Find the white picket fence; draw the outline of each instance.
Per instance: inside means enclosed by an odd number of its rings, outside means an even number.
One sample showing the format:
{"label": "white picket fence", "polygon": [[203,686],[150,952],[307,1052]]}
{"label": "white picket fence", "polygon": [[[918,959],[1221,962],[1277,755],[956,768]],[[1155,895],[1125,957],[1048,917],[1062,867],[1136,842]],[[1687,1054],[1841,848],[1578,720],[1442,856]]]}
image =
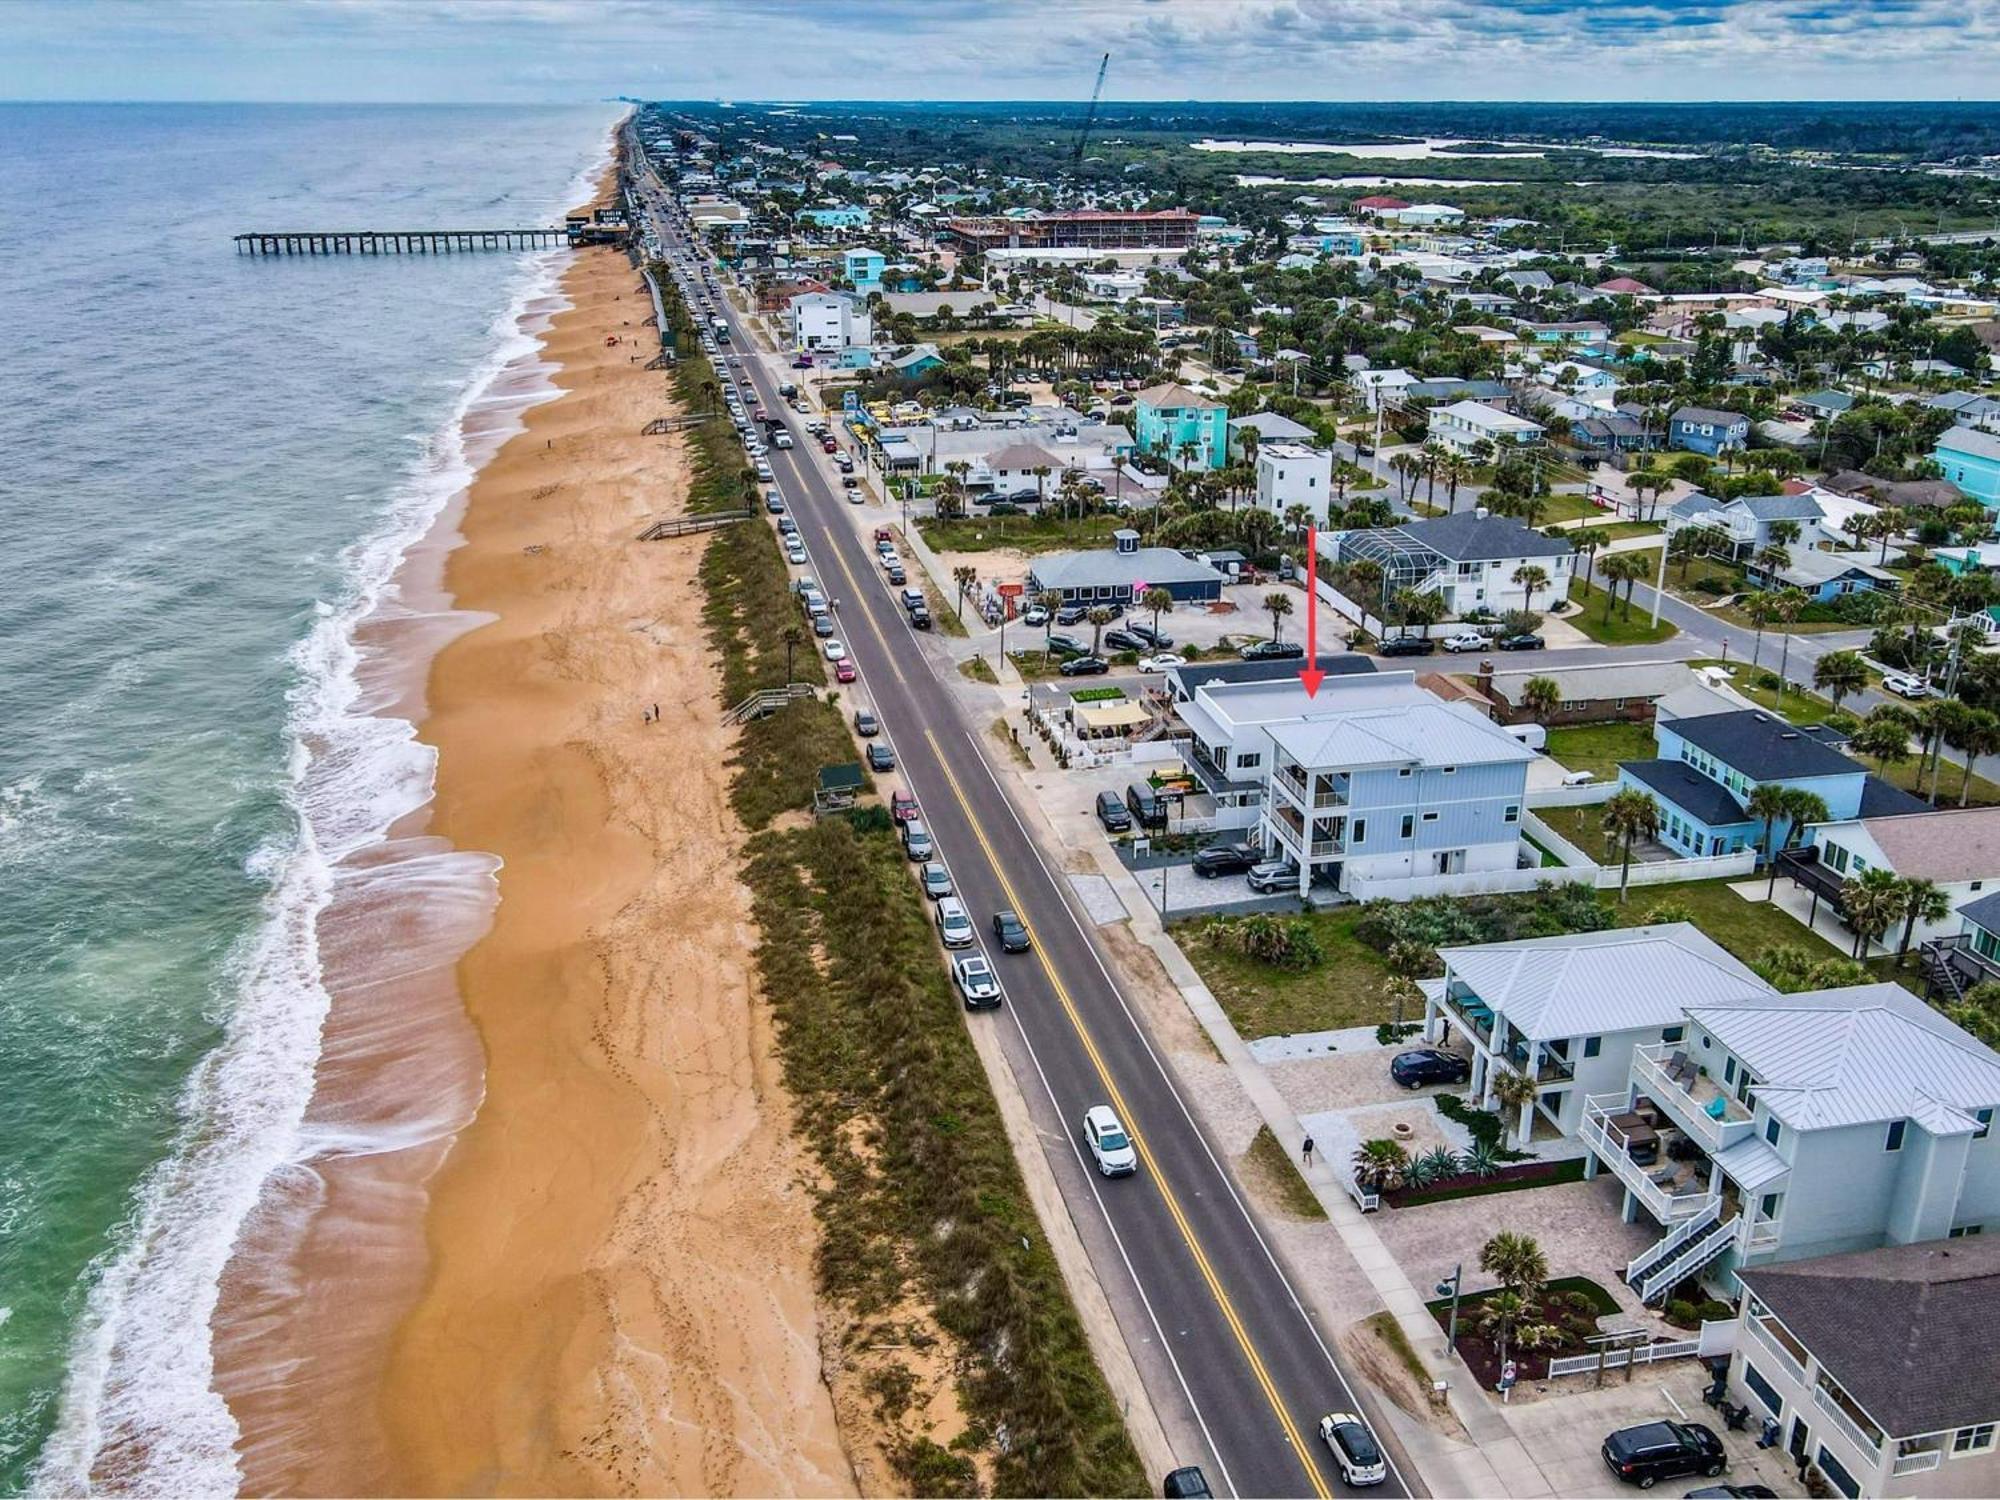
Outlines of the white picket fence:
{"label": "white picket fence", "polygon": [[[1601,1368],[1608,1370],[1656,1363],[1666,1360],[1693,1357],[1714,1358],[1728,1355],[1734,1349],[1737,1323],[1731,1320],[1703,1321],[1695,1338],[1659,1342],[1631,1348],[1608,1350],[1603,1354]],[[1600,1355],[1593,1353],[1552,1359],[1549,1365],[1549,1378],[1594,1373],[1600,1368]]]}
{"label": "white picket fence", "polygon": [[1524,811],[1522,822],[1523,831],[1561,860],[1564,866],[1573,868],[1594,867],[1596,862],[1578,846],[1556,831],[1536,814],[1531,806]]}
{"label": "white picket fence", "polygon": [[1528,790],[1525,800],[1529,807],[1559,807],[1593,805],[1607,801],[1618,790],[1616,781],[1602,781],[1575,787],[1556,787]]}
{"label": "white picket fence", "polygon": [[[1756,864],[1755,850],[1744,850],[1733,854],[1696,858],[1677,858],[1632,863],[1625,884],[1636,887],[1712,879],[1743,879],[1754,873]],[[1601,865],[1576,845],[1555,831],[1530,808],[1524,811],[1522,829],[1564,862],[1564,870],[1545,869],[1537,873],[1552,879],[1589,879],[1599,889],[1617,889],[1621,884],[1621,870],[1618,864]]]}

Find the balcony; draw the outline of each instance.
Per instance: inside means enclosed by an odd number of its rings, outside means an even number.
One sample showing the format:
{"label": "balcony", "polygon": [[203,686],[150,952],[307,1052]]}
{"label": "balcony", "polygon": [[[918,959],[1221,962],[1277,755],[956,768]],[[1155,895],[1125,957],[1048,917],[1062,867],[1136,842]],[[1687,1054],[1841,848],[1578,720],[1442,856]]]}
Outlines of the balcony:
{"label": "balcony", "polygon": [[1943,1461],[1945,1450],[1941,1446],[1913,1449],[1897,1453],[1891,1469],[1892,1478],[1925,1473],[1938,1469]]}
{"label": "balcony", "polygon": [[1657,1161],[1659,1136],[1627,1110],[1626,1094],[1588,1095],[1579,1134],[1655,1220],[1668,1228],[1700,1212],[1709,1199],[1707,1191],[1675,1191],[1669,1183],[1680,1168],[1674,1163],[1652,1165],[1632,1157],[1635,1147],[1643,1158],[1650,1148]]}
{"label": "balcony", "polygon": [[1829,1421],[1864,1455],[1874,1457],[1880,1453],[1882,1439],[1879,1432],[1872,1435],[1824,1385],[1815,1385],[1813,1392],[1814,1404],[1820,1414]]}
{"label": "balcony", "polygon": [[1287,762],[1280,765],[1273,777],[1274,782],[1289,794],[1294,801],[1303,803],[1309,794],[1309,779],[1301,767],[1295,762]]}
{"label": "balcony", "polygon": [[1766,1354],[1796,1382],[1803,1385],[1805,1378],[1805,1367],[1799,1358],[1782,1343],[1777,1335],[1765,1326],[1766,1319],[1753,1316],[1745,1320],[1759,1346],[1762,1353]]}
{"label": "balcony", "polygon": [[1751,1115],[1740,1102],[1722,1091],[1714,1080],[1695,1072],[1679,1045],[1662,1043],[1634,1048],[1631,1075],[1634,1083],[1673,1119],[1675,1123],[1712,1155],[1747,1137],[1753,1128]]}
{"label": "balcony", "polygon": [[1475,994],[1462,985],[1454,984],[1447,987],[1444,1004],[1464,1032],[1490,1044],[1492,1039],[1495,1021],[1493,1013]]}

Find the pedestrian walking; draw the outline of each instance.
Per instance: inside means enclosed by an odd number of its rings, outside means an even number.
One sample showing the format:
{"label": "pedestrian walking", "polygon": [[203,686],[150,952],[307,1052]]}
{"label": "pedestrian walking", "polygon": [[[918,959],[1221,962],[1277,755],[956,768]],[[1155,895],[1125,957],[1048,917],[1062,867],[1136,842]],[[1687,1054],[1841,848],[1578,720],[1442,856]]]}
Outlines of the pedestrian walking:
{"label": "pedestrian walking", "polygon": [[656,702],[652,707],[652,714],[654,721],[658,721],[661,714],[660,706]]}
{"label": "pedestrian walking", "polygon": [[1302,1145],[1302,1156],[1303,1164],[1309,1167],[1312,1161],[1315,1145],[1313,1138],[1308,1134],[1304,1139]]}

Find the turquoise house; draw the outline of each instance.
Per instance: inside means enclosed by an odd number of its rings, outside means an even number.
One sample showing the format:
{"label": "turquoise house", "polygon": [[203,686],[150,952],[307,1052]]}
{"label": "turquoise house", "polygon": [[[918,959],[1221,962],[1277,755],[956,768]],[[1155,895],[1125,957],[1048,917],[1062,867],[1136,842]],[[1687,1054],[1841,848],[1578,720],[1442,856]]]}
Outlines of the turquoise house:
{"label": "turquoise house", "polygon": [[887,259],[881,252],[866,248],[853,248],[844,252],[844,274],[856,291],[863,293],[879,290]]}
{"label": "turquoise house", "polygon": [[797,215],[798,221],[829,229],[852,229],[869,227],[871,220],[871,212],[867,207],[853,206],[806,208]]}
{"label": "turquoise house", "polygon": [[2000,507],[2000,437],[1977,429],[1955,426],[1946,430],[1937,440],[1932,456],[1941,468],[1943,478],[1989,508]]}
{"label": "turquoise house", "polygon": [[[1135,428],[1136,448],[1171,462],[1176,468],[1191,467],[1218,469],[1228,463],[1228,408],[1177,384],[1164,384],[1138,392],[1135,403]],[[1192,443],[1197,451],[1191,463],[1183,457],[1183,445]]]}

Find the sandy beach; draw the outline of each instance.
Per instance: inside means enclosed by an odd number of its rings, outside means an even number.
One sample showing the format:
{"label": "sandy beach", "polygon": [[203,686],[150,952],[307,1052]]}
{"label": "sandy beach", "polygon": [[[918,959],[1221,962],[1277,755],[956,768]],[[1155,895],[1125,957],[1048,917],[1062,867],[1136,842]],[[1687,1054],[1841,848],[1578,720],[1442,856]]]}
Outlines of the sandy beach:
{"label": "sandy beach", "polygon": [[486,1056],[485,1099],[431,1185],[429,1280],[395,1338],[380,1401],[388,1452],[381,1487],[400,1493],[853,1493],[854,1484],[821,1374],[811,1198],[749,962],[748,899],[735,878],[741,835],[726,796],[730,745],[700,619],[699,540],[638,544],[642,521],[673,510],[685,480],[677,442],[639,432],[667,407],[662,376],[642,368],[652,340],[642,283],[621,253],[582,251],[563,284],[574,307],[557,315],[544,342],[563,395],[539,407],[474,482],[445,579],[459,606],[495,617],[441,652],[431,675],[423,737],[441,752],[432,832],[502,860],[494,925],[459,963],[459,989]]}

